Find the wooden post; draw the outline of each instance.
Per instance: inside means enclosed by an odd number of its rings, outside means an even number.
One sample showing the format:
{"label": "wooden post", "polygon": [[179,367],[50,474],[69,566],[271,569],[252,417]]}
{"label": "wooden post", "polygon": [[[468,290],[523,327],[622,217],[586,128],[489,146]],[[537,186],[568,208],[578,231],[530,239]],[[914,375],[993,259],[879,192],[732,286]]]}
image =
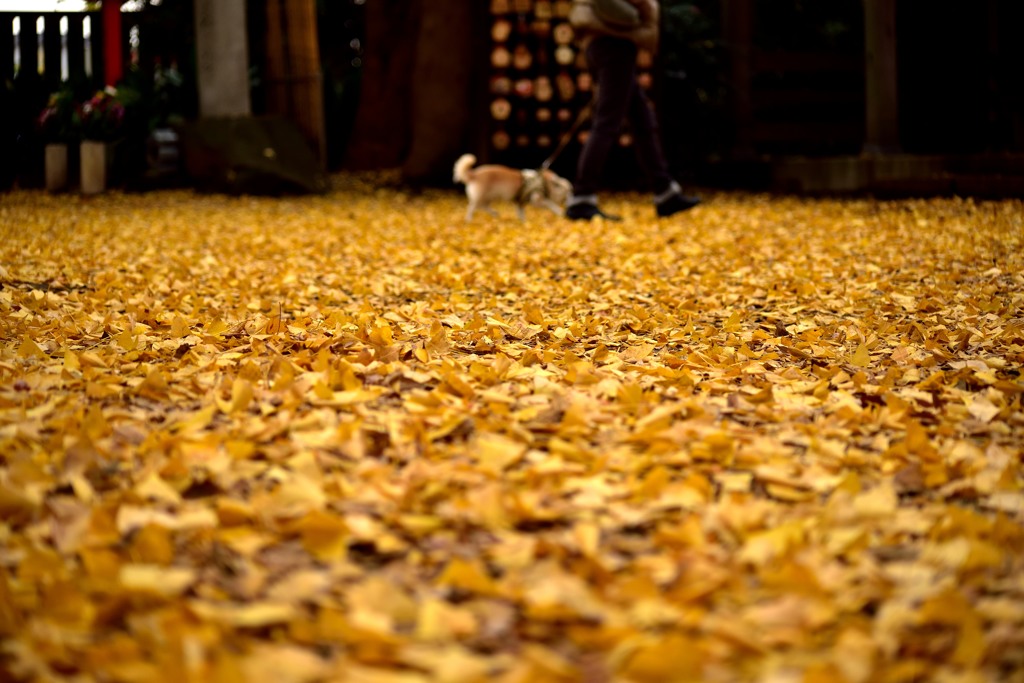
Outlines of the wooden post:
{"label": "wooden post", "polygon": [[999,8],[997,0],[990,0],[986,3],[987,17],[987,39],[986,43],[988,47],[986,65],[986,72],[991,75],[987,80],[986,97],[986,147],[990,149],[998,148],[1004,145],[1001,129],[1005,126],[1007,113],[1001,105],[999,89],[1000,55],[1002,51],[1000,43],[1000,33]]}
{"label": "wooden post", "polygon": [[105,58],[103,46],[105,45],[105,30],[102,19],[101,13],[97,12],[91,15],[90,19],[91,33],[89,39],[89,52],[90,60],[89,64],[91,81],[98,83],[104,80],[105,76]]}
{"label": "wooden post", "polygon": [[115,85],[122,79],[124,72],[123,53],[121,40],[122,34],[120,0],[108,0],[101,5],[103,32],[104,83],[109,86]]}
{"label": "wooden post", "polygon": [[754,8],[752,0],[722,0],[722,18],[727,48],[730,58],[730,74],[731,104],[735,133],[733,156],[738,160],[751,160],[754,155],[752,130],[753,122],[752,93],[752,67]]}
{"label": "wooden post", "polygon": [[61,53],[60,16],[56,11],[45,15],[44,20],[44,79],[49,89],[54,90],[59,86],[62,80],[61,75]]}
{"label": "wooden post", "polygon": [[0,14],[0,79],[7,80],[13,78],[14,72],[13,58],[14,54],[13,23],[14,16],[13,13]]}
{"label": "wooden post", "polygon": [[247,116],[251,114],[251,106],[248,69],[249,65],[245,0],[195,0],[196,44],[197,69],[200,106],[200,115],[204,117],[226,117]]}
{"label": "wooden post", "polygon": [[39,14],[21,14],[20,21],[21,21],[19,39],[20,62],[19,73],[22,78],[29,76],[34,79],[38,76],[39,65],[38,54],[38,37],[36,24]]}
{"label": "wooden post", "polygon": [[69,72],[69,79],[74,83],[85,80],[86,76],[85,60],[84,21],[84,15],[80,13],[70,13],[66,15],[69,23],[67,41],[67,48]]}
{"label": "wooden post", "polygon": [[865,14],[865,53],[866,123],[864,151],[868,153],[883,153],[899,151],[899,136],[896,33],[896,0],[864,0]]}

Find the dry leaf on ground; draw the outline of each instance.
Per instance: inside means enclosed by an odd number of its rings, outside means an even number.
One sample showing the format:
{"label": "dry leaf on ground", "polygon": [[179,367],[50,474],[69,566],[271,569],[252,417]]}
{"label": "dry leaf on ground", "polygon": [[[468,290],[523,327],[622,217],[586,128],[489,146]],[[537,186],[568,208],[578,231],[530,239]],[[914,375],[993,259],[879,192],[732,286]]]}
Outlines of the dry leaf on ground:
{"label": "dry leaf on ground", "polygon": [[626,215],[623,224],[573,224],[540,214],[462,222],[463,200],[453,191],[412,196],[343,178],[324,198],[230,198],[175,192],[78,198],[17,191],[0,199],[0,658],[15,679],[105,681],[331,681],[472,683],[478,681],[1010,681],[1024,677],[1024,410],[1024,206],[1018,201],[835,201],[720,194],[680,218],[658,222],[641,196],[615,196],[607,208]]}

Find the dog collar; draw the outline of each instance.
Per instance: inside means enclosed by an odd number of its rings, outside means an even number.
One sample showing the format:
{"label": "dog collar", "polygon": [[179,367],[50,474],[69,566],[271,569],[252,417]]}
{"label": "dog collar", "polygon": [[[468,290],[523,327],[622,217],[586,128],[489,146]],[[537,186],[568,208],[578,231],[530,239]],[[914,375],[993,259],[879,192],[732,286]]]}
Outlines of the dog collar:
{"label": "dog collar", "polygon": [[539,192],[542,196],[547,197],[546,186],[541,175],[538,171],[530,169],[525,169],[521,171],[522,179],[521,187],[514,200],[520,204],[526,203],[531,196]]}

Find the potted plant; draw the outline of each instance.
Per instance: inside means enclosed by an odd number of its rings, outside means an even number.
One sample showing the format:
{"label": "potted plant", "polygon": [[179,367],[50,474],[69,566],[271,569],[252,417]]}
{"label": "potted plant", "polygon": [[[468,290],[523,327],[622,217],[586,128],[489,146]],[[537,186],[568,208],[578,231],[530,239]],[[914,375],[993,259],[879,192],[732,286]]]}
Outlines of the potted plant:
{"label": "potted plant", "polygon": [[93,97],[79,105],[76,112],[76,117],[82,137],[81,148],[81,190],[83,194],[94,194],[106,190],[112,158],[112,144],[120,137],[125,117],[125,108],[118,99],[116,89],[109,87],[97,92]]}
{"label": "potted plant", "polygon": [[75,121],[75,110],[73,93],[69,87],[63,87],[50,95],[46,106],[41,112],[37,121],[38,128],[44,142],[45,184],[47,190],[53,192],[65,190],[68,185],[68,145],[74,142],[77,136]]}
{"label": "potted plant", "polygon": [[180,169],[179,130],[184,121],[182,102],[183,78],[174,61],[167,68],[157,59],[151,72],[134,66],[128,70],[117,89],[117,99],[125,107],[125,118],[117,151],[116,167],[125,174],[126,183],[139,187],[174,182]]}

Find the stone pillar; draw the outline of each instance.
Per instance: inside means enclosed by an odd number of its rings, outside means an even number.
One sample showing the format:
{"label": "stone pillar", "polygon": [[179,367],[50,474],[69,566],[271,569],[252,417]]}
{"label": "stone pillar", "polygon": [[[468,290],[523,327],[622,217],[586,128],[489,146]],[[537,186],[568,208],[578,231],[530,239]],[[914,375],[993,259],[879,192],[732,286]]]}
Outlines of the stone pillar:
{"label": "stone pillar", "polygon": [[245,0],[195,0],[196,42],[197,69],[201,117],[228,117],[247,116],[251,115],[247,29]]}
{"label": "stone pillar", "polygon": [[897,71],[896,0],[864,0],[865,14],[865,51],[866,119],[864,151],[868,153],[883,153],[900,151],[899,132]]}

